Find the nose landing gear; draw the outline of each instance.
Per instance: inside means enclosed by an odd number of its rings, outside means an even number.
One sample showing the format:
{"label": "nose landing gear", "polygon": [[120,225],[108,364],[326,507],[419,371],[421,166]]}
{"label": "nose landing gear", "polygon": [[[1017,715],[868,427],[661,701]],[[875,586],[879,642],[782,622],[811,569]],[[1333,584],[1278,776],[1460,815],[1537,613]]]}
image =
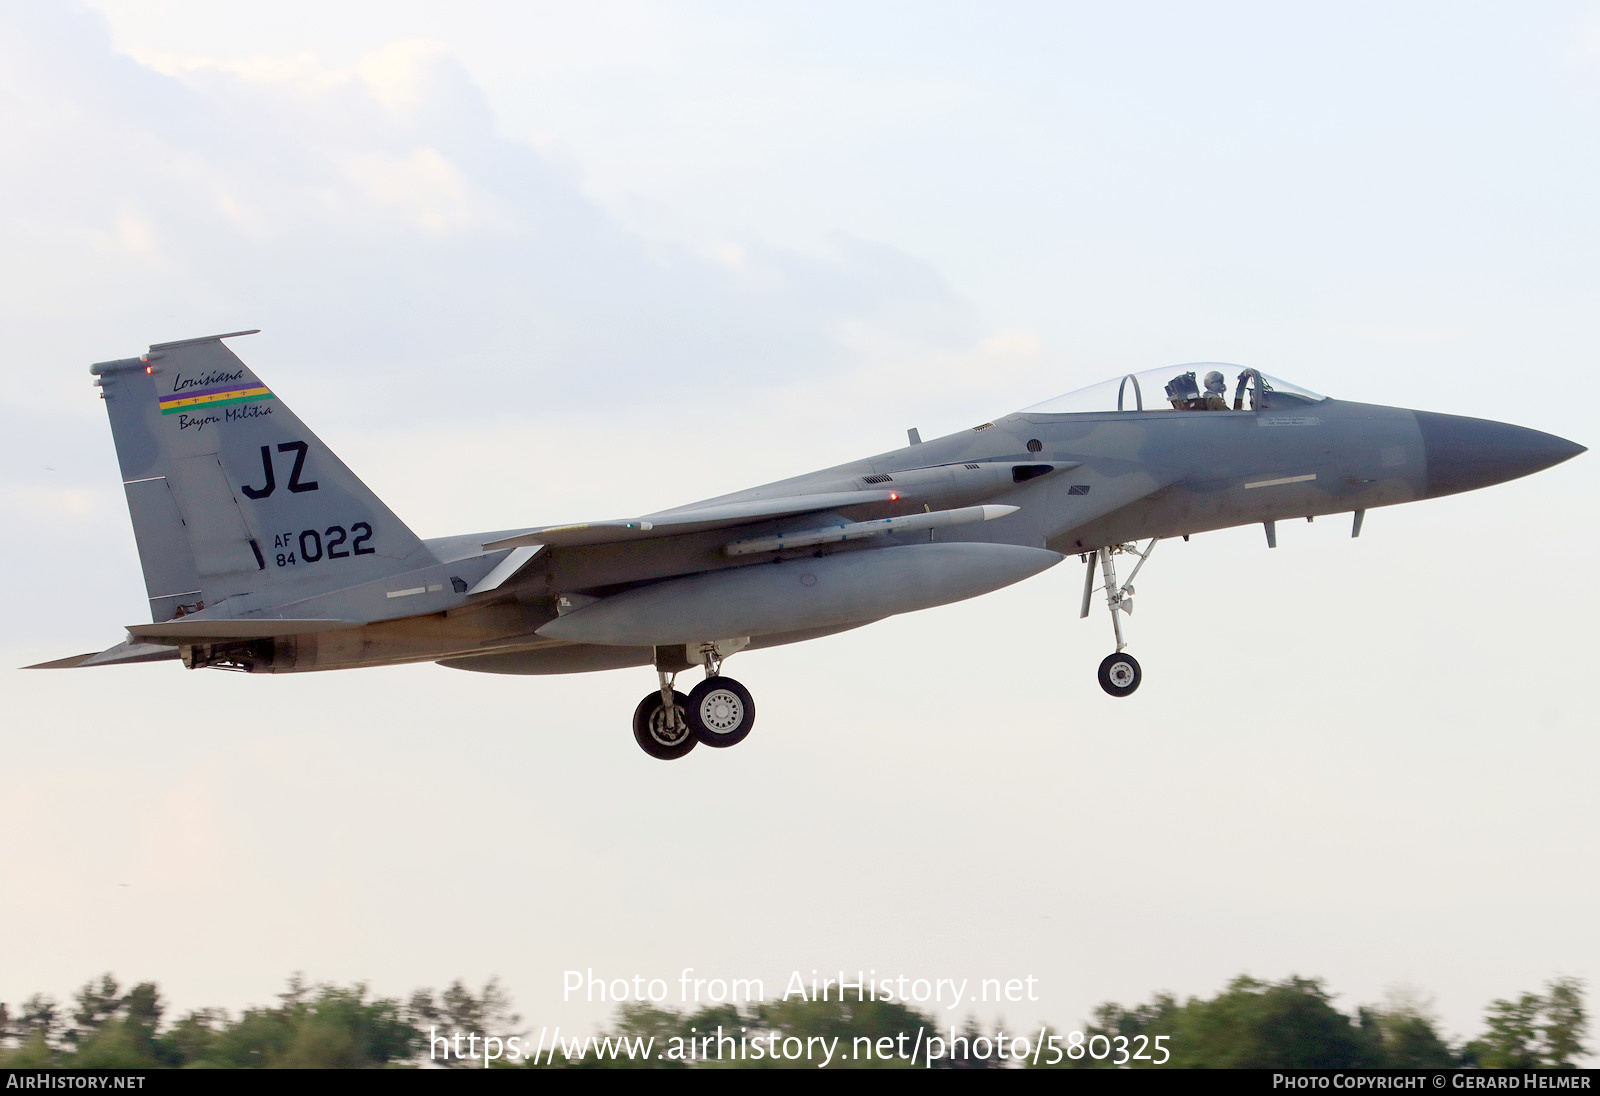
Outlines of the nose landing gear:
{"label": "nose landing gear", "polygon": [[[1134,657],[1126,653],[1120,613],[1132,614],[1134,590],[1132,580],[1152,553],[1157,541],[1153,538],[1143,551],[1139,551],[1136,544],[1120,544],[1101,548],[1092,554],[1085,555],[1086,571],[1081,605],[1080,618],[1088,616],[1093,592],[1096,561],[1100,564],[1116,642],[1116,651],[1101,662],[1097,678],[1103,690],[1113,697],[1126,697],[1137,689],[1142,679],[1142,670]],[[1119,553],[1137,555],[1138,560],[1125,583],[1119,585],[1116,576],[1114,556]]]}

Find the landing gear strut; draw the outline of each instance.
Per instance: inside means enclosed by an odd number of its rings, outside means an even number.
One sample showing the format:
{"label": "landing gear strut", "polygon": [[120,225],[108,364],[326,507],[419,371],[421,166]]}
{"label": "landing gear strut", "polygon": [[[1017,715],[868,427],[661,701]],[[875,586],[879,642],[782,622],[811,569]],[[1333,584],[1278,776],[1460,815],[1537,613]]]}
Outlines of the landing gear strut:
{"label": "landing gear strut", "polygon": [[[1120,544],[1101,548],[1091,555],[1085,555],[1086,570],[1080,617],[1088,617],[1094,587],[1095,565],[1098,559],[1104,579],[1104,584],[1116,642],[1116,651],[1101,662],[1098,672],[1098,680],[1105,692],[1114,697],[1128,696],[1137,689],[1142,679],[1142,671],[1136,659],[1125,652],[1126,642],[1123,635],[1120,613],[1132,614],[1134,589],[1132,581],[1152,553],[1157,541],[1153,538],[1141,553],[1135,544]],[[1125,583],[1118,585],[1113,557],[1119,553],[1137,555],[1138,560]]]}
{"label": "landing gear strut", "polygon": [[[656,663],[660,688],[643,698],[634,715],[634,739],[650,756],[663,760],[674,760],[687,754],[698,742],[714,748],[728,748],[744,740],[753,728],[756,708],[750,693],[741,683],[720,674],[723,659],[749,642],[746,638],[656,649]],[[706,678],[686,696],[673,688],[677,673],[697,663],[704,665]]]}

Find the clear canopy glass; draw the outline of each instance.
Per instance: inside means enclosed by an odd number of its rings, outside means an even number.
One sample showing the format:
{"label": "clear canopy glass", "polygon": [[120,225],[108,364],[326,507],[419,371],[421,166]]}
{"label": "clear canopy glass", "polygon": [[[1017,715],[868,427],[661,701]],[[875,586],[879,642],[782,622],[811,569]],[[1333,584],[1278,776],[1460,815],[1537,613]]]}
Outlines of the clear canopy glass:
{"label": "clear canopy glass", "polygon": [[1228,363],[1196,362],[1148,370],[1107,380],[1023,409],[1023,414],[1060,414],[1125,411],[1222,410],[1252,411],[1268,405],[1284,406],[1319,402],[1326,397],[1263,373]]}

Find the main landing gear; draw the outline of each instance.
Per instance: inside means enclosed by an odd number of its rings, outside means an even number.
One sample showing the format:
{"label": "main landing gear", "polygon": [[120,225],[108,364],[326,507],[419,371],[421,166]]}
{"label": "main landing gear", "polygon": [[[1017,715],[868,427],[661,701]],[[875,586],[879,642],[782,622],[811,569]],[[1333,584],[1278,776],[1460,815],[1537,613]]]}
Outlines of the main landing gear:
{"label": "main landing gear", "polygon": [[[1116,651],[1101,662],[1097,678],[1103,690],[1113,697],[1126,697],[1137,689],[1142,679],[1141,667],[1132,655],[1126,653],[1120,613],[1132,614],[1134,589],[1132,581],[1153,551],[1156,541],[1154,537],[1141,553],[1136,544],[1122,544],[1104,547],[1083,556],[1086,566],[1080,618],[1088,616],[1094,587],[1096,561],[1100,564],[1116,641]],[[1115,570],[1114,556],[1118,553],[1136,555],[1138,560],[1125,583],[1118,585]]]}
{"label": "main landing gear", "polygon": [[663,760],[673,760],[683,756],[693,749],[697,741],[687,722],[686,713],[688,698],[683,694],[672,689],[671,675],[660,673],[661,688],[646,695],[636,709],[633,718],[633,732],[637,743],[650,756]]}
{"label": "main landing gear", "polygon": [[[717,749],[736,745],[747,737],[754,725],[755,707],[751,694],[742,684],[719,673],[723,659],[749,642],[743,639],[681,647],[656,648],[656,664],[660,687],[643,698],[633,716],[634,739],[647,754],[661,760],[676,760],[701,743]],[[693,664],[704,664],[706,678],[686,695],[673,689],[676,675]]]}

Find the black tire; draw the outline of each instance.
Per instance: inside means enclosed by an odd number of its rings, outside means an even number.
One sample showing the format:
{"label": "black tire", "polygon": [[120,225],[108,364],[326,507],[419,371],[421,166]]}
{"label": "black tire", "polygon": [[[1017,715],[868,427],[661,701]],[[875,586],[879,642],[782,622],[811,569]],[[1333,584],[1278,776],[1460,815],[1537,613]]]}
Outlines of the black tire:
{"label": "black tire", "polygon": [[754,725],[755,707],[749,691],[738,682],[728,677],[716,676],[704,680],[690,692],[687,705],[689,723],[699,741],[710,747],[724,748],[736,745],[747,737]]}
{"label": "black tire", "polygon": [[633,715],[633,731],[637,744],[650,756],[660,760],[674,760],[682,757],[692,750],[698,741],[696,733],[687,721],[688,698],[680,692],[674,691],[672,695],[678,714],[676,733],[668,732],[664,718],[665,711],[659,690],[654,690],[641,701]]}
{"label": "black tire", "polygon": [[1098,679],[1103,691],[1114,697],[1125,697],[1137,690],[1142,679],[1142,671],[1136,659],[1127,653],[1118,653],[1107,656],[1101,663],[1098,672]]}

